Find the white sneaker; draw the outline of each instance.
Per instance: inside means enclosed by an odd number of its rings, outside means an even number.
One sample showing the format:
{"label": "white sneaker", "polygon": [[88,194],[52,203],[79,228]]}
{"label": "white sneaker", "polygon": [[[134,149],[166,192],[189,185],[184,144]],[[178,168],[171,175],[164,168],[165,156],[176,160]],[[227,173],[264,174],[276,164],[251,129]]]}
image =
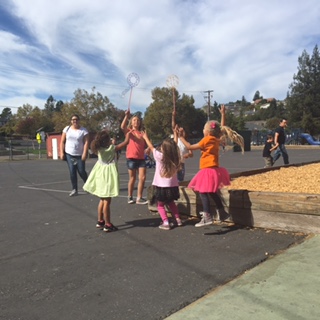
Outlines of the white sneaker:
{"label": "white sneaker", "polygon": [[148,200],[144,199],[145,198],[141,198],[136,200],[136,204],[140,204],[143,205],[148,204]]}
{"label": "white sneaker", "polygon": [[73,189],[69,195],[71,197],[78,195],[78,193],[76,189]]}
{"label": "white sneaker", "polygon": [[159,226],[160,229],[165,230],[171,230],[171,225],[168,223],[161,223]]}
{"label": "white sneaker", "polygon": [[213,221],[211,215],[209,213],[201,212],[200,213],[200,214],[202,217],[201,221],[199,223],[195,224],[195,227],[201,227],[212,224]]}
{"label": "white sneaker", "polygon": [[128,197],[128,204],[134,204],[135,202],[132,196],[130,197]]}

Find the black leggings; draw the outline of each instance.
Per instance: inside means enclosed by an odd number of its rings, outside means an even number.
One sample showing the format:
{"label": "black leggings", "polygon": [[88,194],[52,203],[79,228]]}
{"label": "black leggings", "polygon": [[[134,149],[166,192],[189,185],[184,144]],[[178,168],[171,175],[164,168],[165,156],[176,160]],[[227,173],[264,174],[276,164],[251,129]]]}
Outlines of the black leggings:
{"label": "black leggings", "polygon": [[220,197],[217,193],[199,193],[202,203],[203,207],[203,211],[207,213],[210,213],[210,201],[209,196],[211,196],[215,203],[217,209],[221,209],[223,206],[222,201]]}

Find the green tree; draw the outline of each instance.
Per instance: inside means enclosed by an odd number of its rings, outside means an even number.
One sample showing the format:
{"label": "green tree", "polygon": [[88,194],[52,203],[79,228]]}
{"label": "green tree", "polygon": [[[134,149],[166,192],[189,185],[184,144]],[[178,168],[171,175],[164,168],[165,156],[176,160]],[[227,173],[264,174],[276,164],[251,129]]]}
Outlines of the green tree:
{"label": "green tree", "polygon": [[220,106],[215,100],[214,103],[211,109],[210,116],[210,120],[215,120],[220,121],[221,119],[221,115],[219,110]]}
{"label": "green tree", "polygon": [[103,128],[107,128],[111,134],[116,135],[119,133],[120,122],[124,115],[124,112],[114,107],[107,97],[98,92],[95,92],[95,88],[93,86],[91,93],[87,92],[86,90],[78,89],[74,92],[74,98],[69,102],[65,102],[62,106],[60,112],[55,112],[53,115],[54,128],[56,132],[61,132],[66,125],[70,124],[70,119],[73,114],[78,114],[81,119],[81,125],[87,128],[91,132],[97,132]]}
{"label": "green tree", "polygon": [[0,117],[3,120],[7,121],[12,117],[12,113],[11,108],[7,107],[3,109],[1,114]]}
{"label": "green tree", "polygon": [[257,90],[254,95],[253,100],[253,101],[263,98],[260,96],[260,92]]}
{"label": "green tree", "polygon": [[289,85],[290,92],[289,92],[286,100],[287,104],[288,116],[289,123],[291,127],[302,128],[302,130],[311,134],[312,135],[320,133],[320,57],[318,47],[316,44],[311,57],[304,49],[302,54],[298,59],[298,72],[293,77],[293,82]]}
{"label": "green tree", "polygon": [[265,128],[269,130],[275,130],[279,125],[280,118],[276,117],[274,117],[269,119],[268,119],[265,124]]}
{"label": "green tree", "polygon": [[[146,110],[144,117],[144,124],[149,134],[152,139],[161,140],[172,133],[172,128],[171,124],[173,108],[173,94],[171,89],[157,87],[152,90],[152,97],[153,101]],[[194,108],[194,98],[184,94],[180,96],[177,90],[175,90],[176,122],[180,127],[183,127],[186,133],[189,138],[201,135],[204,124],[206,121],[206,115],[202,110]]]}
{"label": "green tree", "polygon": [[16,120],[15,132],[18,134],[26,135],[30,137],[30,138],[34,138],[38,129],[43,128],[51,125],[51,119],[47,117],[44,111],[38,107],[34,107],[28,104],[18,108],[17,113],[15,118]]}

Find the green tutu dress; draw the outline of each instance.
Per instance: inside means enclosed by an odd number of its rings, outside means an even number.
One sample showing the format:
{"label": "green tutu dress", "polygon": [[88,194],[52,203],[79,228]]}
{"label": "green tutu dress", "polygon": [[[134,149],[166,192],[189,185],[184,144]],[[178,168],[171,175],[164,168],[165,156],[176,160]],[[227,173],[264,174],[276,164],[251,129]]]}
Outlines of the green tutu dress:
{"label": "green tutu dress", "polygon": [[119,195],[119,187],[120,183],[116,159],[116,154],[115,147],[112,143],[107,149],[100,149],[98,153],[98,160],[91,171],[87,180],[83,187],[84,190],[100,198],[115,197]]}

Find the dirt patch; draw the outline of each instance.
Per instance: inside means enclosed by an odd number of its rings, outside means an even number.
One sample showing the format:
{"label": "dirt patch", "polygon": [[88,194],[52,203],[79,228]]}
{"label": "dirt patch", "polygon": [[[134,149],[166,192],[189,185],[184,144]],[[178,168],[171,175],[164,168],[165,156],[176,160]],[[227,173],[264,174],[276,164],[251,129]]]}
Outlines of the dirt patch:
{"label": "dirt patch", "polygon": [[297,167],[284,167],[277,170],[254,175],[246,177],[240,177],[233,179],[228,189],[243,189],[251,191],[280,192],[299,193],[320,194],[320,162],[315,164],[313,164]]}

